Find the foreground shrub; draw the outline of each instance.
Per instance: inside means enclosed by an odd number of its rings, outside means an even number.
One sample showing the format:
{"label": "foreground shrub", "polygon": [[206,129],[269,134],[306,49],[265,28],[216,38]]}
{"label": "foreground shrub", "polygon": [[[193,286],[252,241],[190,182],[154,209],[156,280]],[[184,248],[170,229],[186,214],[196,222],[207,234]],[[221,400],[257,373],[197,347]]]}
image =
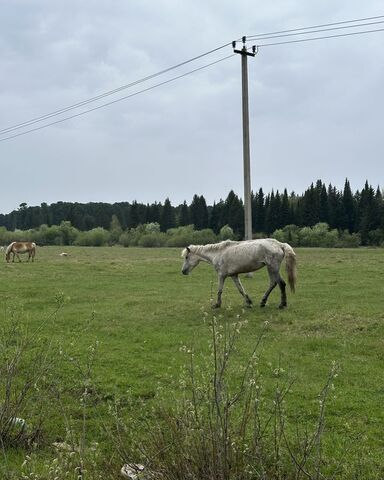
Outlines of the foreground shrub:
{"label": "foreground shrub", "polygon": [[264,479],[287,480],[292,479],[361,478],[351,473],[354,467],[340,466],[341,458],[337,458],[334,451],[327,455],[324,448],[327,433],[325,427],[325,412],[337,372],[337,365],[332,366],[324,386],[317,399],[317,420],[298,426],[291,413],[287,415],[287,403],[294,383],[279,365],[272,370],[277,384],[272,392],[263,385],[263,378],[259,370],[259,338],[245,365],[236,362],[236,340],[246,322],[220,325],[214,316],[211,323],[211,355],[197,361],[195,352],[188,346],[181,347],[187,356],[187,362],[179,383],[180,397],[165,391],[160,393],[152,412],[143,412],[142,418],[123,418],[117,407],[114,413],[116,423],[115,428],[110,432],[123,463],[144,464],[146,468],[143,478],[155,478],[161,480],[245,480]]}
{"label": "foreground shrub", "polygon": [[53,369],[56,357],[48,341],[39,338],[38,331],[31,332],[24,326],[21,317],[23,312],[16,306],[6,306],[6,317],[0,328],[0,443],[3,449],[7,447],[15,447],[37,445],[40,440],[50,398],[53,375]]}

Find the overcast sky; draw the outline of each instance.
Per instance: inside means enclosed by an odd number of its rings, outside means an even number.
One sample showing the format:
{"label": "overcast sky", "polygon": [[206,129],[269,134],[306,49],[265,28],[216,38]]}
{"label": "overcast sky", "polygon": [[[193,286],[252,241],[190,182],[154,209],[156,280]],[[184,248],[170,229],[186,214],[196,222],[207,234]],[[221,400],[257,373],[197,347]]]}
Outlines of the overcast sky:
{"label": "overcast sky", "polygon": [[[60,201],[85,202],[95,201],[114,202],[118,201],[163,202],[168,196],[173,205],[192,200],[193,194],[203,195],[209,204],[226,197],[231,188],[242,197],[243,193],[240,55],[234,57],[165,85],[70,120],[0,143],[1,173],[0,213],[8,213],[24,202],[31,206]],[[362,18],[384,15],[383,2],[372,0],[278,0],[271,2],[240,0],[233,2],[218,0],[117,0],[110,2],[103,0],[8,0],[1,3],[0,26],[0,130],[58,110],[136,81],[241,37]],[[249,83],[252,189],[302,191],[319,178],[342,189],[347,176],[354,191],[366,182],[383,187],[383,136],[384,32],[333,39],[262,47],[255,58],[249,58]],[[231,45],[179,69],[85,106],[48,119],[48,123],[118,99],[232,54]],[[293,37],[284,39],[248,41],[247,45],[297,39]],[[384,28],[383,23],[364,27],[353,31]],[[0,140],[25,130],[14,130],[0,136]],[[346,29],[316,35],[348,33],[354,30]],[[35,128],[45,124],[40,122],[27,127]]]}

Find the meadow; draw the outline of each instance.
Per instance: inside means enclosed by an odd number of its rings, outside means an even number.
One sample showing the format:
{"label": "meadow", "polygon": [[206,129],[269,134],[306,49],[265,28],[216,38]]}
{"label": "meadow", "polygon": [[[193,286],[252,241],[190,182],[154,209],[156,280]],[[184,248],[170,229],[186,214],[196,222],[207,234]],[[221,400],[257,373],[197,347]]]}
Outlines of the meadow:
{"label": "meadow", "polygon": [[[243,307],[241,298],[232,282],[227,280],[223,295],[223,308],[219,311],[211,311],[211,300],[216,294],[216,275],[211,266],[202,263],[188,276],[181,275],[180,249],[168,248],[154,249],[110,247],[66,247],[67,257],[60,257],[63,247],[39,247],[34,263],[1,263],[0,268],[0,323],[2,327],[14,322],[23,327],[23,334],[33,335],[55,358],[55,389],[44,411],[44,421],[39,448],[35,454],[42,463],[52,456],[51,442],[64,441],[69,425],[100,444],[104,458],[99,463],[115,469],[121,460],[111,451],[113,447],[107,436],[107,425],[111,417],[111,404],[117,400],[123,408],[129,406],[129,416],[141,416],[146,408],[156,403],[159,389],[167,392],[171,404],[181,391],[178,380],[186,361],[185,350],[193,349],[197,359],[209,353],[211,338],[210,324],[213,318],[220,326],[242,320],[243,325],[237,341],[235,366],[245,363],[256,342],[264,335],[260,347],[258,368],[267,395],[279,385],[289,385],[287,396],[287,413],[293,424],[306,425],[316,419],[320,394],[332,367],[337,365],[338,374],[332,383],[332,389],[326,411],[324,442],[327,452],[334,453],[344,462],[360,466],[359,479],[384,479],[383,438],[384,412],[383,408],[384,312],[383,287],[384,249],[295,249],[298,261],[298,281],[296,294],[288,293],[288,309],[278,311],[279,291],[275,288],[265,309],[258,308],[258,303],[268,285],[267,271],[262,270],[242,281],[255,306],[250,309]],[[28,447],[13,445],[7,448],[3,445],[0,463],[4,478],[17,478]],[[93,396],[86,413],[80,402],[84,386]],[[28,408],[21,412],[28,422]]]}

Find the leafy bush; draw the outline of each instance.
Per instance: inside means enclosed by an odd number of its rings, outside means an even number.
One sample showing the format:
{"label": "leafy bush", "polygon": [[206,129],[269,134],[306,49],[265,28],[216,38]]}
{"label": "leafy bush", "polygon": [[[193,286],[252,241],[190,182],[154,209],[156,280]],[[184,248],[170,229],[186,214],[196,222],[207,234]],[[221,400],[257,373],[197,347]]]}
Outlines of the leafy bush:
{"label": "leafy bush", "polygon": [[[12,305],[6,308],[6,318],[0,329],[0,439],[2,447],[10,446],[14,447],[38,445],[51,396],[51,387],[53,380],[53,371],[56,361],[56,357],[48,341],[44,341],[34,333],[29,331],[23,324],[21,316],[21,309]],[[61,305],[61,300],[58,298],[58,309]]]}
{"label": "leafy bush", "polygon": [[224,225],[220,230],[219,235],[219,239],[222,240],[234,240],[236,237],[232,228],[228,225]]}
{"label": "leafy bush", "polygon": [[384,230],[382,229],[377,229],[372,231],[371,230],[368,234],[369,242],[370,245],[373,245],[378,246],[383,244],[384,242]]}
{"label": "leafy bush", "polygon": [[[145,412],[141,418],[128,416],[124,420],[118,407],[114,413],[116,424],[110,433],[123,462],[138,462],[148,465],[143,477],[164,480],[178,480],[182,479],[199,480],[236,480],[273,479],[277,480],[335,478],[340,471],[340,458],[325,454],[325,410],[329,401],[338,369],[337,365],[332,365],[324,386],[316,401],[318,408],[314,419],[298,427],[293,412],[286,414],[288,399],[294,382],[280,365],[273,368],[273,374],[276,378],[276,386],[273,392],[263,385],[263,377],[259,370],[259,349],[263,334],[257,339],[247,361],[240,366],[235,360],[237,339],[246,321],[221,324],[212,316],[210,324],[212,342],[209,356],[196,359],[197,353],[189,346],[180,347],[186,355],[185,367],[178,384],[173,390],[180,390],[180,395],[174,396],[170,405],[166,392],[159,394],[152,412]],[[343,478],[353,478],[352,466]],[[314,418],[312,412],[307,418]]]}
{"label": "leafy bush", "polygon": [[327,223],[319,223],[311,227],[303,227],[301,228],[295,225],[288,225],[282,229],[275,230],[272,237],[280,241],[288,243],[294,247],[298,246],[305,247],[328,247],[332,248],[337,247],[357,247],[361,245],[361,239],[359,234],[350,234],[347,230],[339,232],[335,229],[331,230],[330,229]]}
{"label": "leafy bush", "polygon": [[109,232],[101,227],[99,227],[86,232],[79,232],[78,236],[74,243],[80,246],[103,246],[107,244],[109,240]]}
{"label": "leafy bush", "polygon": [[170,247],[178,247],[182,248],[193,243],[194,225],[186,225],[188,226],[183,226],[176,228],[174,228],[167,230],[168,239],[166,245]]}
{"label": "leafy bush", "polygon": [[163,247],[166,243],[167,238],[165,233],[159,232],[155,233],[149,233],[145,234],[139,239],[138,244],[141,247],[151,247],[149,248],[158,247]]}
{"label": "leafy bush", "polygon": [[213,230],[209,229],[205,229],[193,232],[192,239],[192,244],[201,245],[203,245],[217,242],[217,238]]}
{"label": "leafy bush", "polygon": [[59,231],[61,235],[62,239],[62,245],[72,245],[75,241],[78,236],[79,232],[76,228],[71,225],[71,222],[67,221],[62,221],[59,227]]}

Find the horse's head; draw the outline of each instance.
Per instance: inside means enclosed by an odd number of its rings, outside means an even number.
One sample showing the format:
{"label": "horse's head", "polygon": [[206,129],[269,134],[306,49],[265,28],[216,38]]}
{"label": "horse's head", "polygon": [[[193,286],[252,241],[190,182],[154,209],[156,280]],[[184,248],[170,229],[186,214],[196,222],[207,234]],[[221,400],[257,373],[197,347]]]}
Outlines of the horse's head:
{"label": "horse's head", "polygon": [[187,275],[198,265],[201,260],[201,258],[197,255],[191,252],[191,251],[190,247],[186,247],[182,252],[182,258],[184,258],[184,260],[182,268],[182,274]]}
{"label": "horse's head", "polygon": [[5,257],[6,260],[9,264],[11,254],[12,252],[12,247],[15,242],[13,242],[6,248]]}

